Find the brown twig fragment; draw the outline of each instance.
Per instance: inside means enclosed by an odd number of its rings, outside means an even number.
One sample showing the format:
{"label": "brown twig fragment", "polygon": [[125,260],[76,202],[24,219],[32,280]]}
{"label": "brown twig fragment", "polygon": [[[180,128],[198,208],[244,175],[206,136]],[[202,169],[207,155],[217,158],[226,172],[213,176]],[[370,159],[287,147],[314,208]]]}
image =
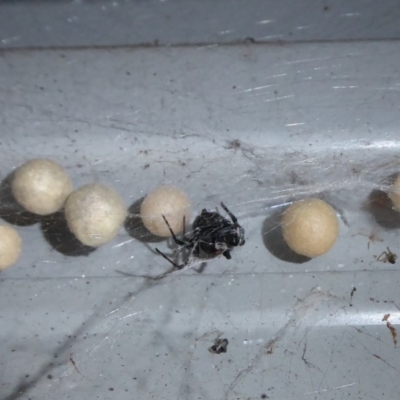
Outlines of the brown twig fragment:
{"label": "brown twig fragment", "polygon": [[397,346],[397,331],[389,321],[387,322],[387,326],[391,332],[393,339],[394,345]]}
{"label": "brown twig fragment", "polygon": [[80,373],[80,371],[79,371],[73,358],[72,357],[73,354],[71,354],[69,360],[72,364],[77,372]]}
{"label": "brown twig fragment", "polygon": [[390,313],[386,314],[383,316],[382,322],[383,321],[388,321],[389,317],[390,317]]}

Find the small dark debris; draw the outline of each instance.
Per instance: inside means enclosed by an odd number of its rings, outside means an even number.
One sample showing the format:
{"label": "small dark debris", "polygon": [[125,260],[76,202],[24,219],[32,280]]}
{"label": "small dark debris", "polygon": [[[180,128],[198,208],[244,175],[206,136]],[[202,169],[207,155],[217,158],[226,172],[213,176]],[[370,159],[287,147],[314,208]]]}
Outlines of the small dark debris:
{"label": "small dark debris", "polygon": [[240,148],[241,147],[241,143],[240,140],[236,139],[235,140],[229,141],[228,145],[229,149],[233,149],[235,150]]}
{"label": "small dark debris", "polygon": [[357,290],[356,287],[353,287],[353,288],[350,294],[350,306],[354,305],[352,303],[352,302],[354,294],[356,291]]}
{"label": "small dark debris", "polygon": [[262,394],[261,397],[261,399],[266,399],[270,397],[265,394]]}
{"label": "small dark debris", "polygon": [[244,43],[248,43],[255,44],[256,42],[256,40],[252,37],[247,37],[244,39]]}
{"label": "small dark debris", "polygon": [[51,380],[53,377],[50,373],[47,377],[47,379]]}
{"label": "small dark debris", "polygon": [[300,177],[295,171],[291,171],[290,174],[290,182],[291,184],[306,185],[307,183],[307,181]]}
{"label": "small dark debris", "polygon": [[110,387],[112,388],[107,389],[110,391],[114,391],[114,388]]}
{"label": "small dark debris", "polygon": [[353,167],[352,169],[352,173],[356,176],[360,175],[362,171],[361,167]]}
{"label": "small dark debris", "polygon": [[272,341],[267,348],[267,354],[271,355],[272,354],[274,353],[276,342],[274,341]]}
{"label": "small dark debris", "polygon": [[146,169],[150,167],[150,164],[145,164],[143,168],[144,169]]}
{"label": "small dark debris", "polygon": [[229,343],[228,339],[224,338],[222,339],[217,339],[214,341],[214,345],[212,346],[208,349],[211,353],[216,354],[226,353],[227,351],[227,347]]}
{"label": "small dark debris", "polygon": [[323,10],[325,11],[329,11],[330,7],[328,6],[324,6]]}

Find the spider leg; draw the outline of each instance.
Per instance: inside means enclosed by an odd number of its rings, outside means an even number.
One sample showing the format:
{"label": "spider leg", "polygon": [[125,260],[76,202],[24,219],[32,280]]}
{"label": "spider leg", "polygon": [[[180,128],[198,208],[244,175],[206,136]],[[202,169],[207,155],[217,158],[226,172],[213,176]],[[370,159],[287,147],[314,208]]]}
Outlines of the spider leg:
{"label": "spider leg", "polygon": [[182,232],[183,232],[182,234],[185,238],[186,234],[186,219],[184,214],[183,219],[183,228]]}
{"label": "spider leg", "polygon": [[396,264],[395,263],[397,259],[397,255],[392,252],[389,248],[388,246],[387,248],[388,251],[387,256],[387,261],[392,264]]}
{"label": "spider leg", "polygon": [[200,251],[199,242],[195,243],[197,244],[194,244],[193,248],[192,253],[195,257],[198,257],[200,255]]}
{"label": "spider leg", "polygon": [[377,257],[377,261],[382,261],[382,257],[385,256],[386,256],[389,254],[385,251],[384,251]]}
{"label": "spider leg", "polygon": [[222,253],[225,258],[229,260],[230,258],[231,260],[231,255],[229,250],[226,250]]}
{"label": "spider leg", "polygon": [[160,249],[155,248],[156,251],[170,263],[177,269],[181,269],[185,267],[187,264],[188,263],[178,264],[173,261],[167,256],[159,250]]}
{"label": "spider leg", "polygon": [[238,221],[235,215],[231,212],[230,211],[224,204],[225,203],[221,202],[221,206],[230,217],[234,224],[240,225],[238,223]]}
{"label": "spider leg", "polygon": [[175,234],[169,224],[165,216],[163,215],[162,215],[165,222],[166,222],[167,226],[168,227],[171,234],[176,244],[184,246],[187,246],[187,243],[177,238]]}

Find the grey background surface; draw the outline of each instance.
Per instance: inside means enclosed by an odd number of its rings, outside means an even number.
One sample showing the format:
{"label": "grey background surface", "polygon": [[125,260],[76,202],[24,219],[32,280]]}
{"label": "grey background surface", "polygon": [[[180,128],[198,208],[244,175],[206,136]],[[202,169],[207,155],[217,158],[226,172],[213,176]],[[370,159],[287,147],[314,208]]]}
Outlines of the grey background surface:
{"label": "grey background surface", "polygon": [[2,2],[0,16],[0,46],[6,48],[13,47],[110,46],[152,44],[157,43],[163,45],[174,44],[225,43],[241,42],[247,38],[252,38],[257,41],[306,41],[391,40],[400,38],[399,5],[398,0],[388,0],[380,2],[369,0],[348,1],[344,0],[327,1],[301,0],[297,1],[285,0],[234,0],[226,1],[204,0],[172,0],[62,1],[10,1]]}
{"label": "grey background surface", "polygon": [[[246,228],[246,246],[233,252],[232,260],[214,259],[203,269],[197,259],[190,269],[153,281],[170,267],[153,251],[156,246],[171,254],[175,248],[170,242],[148,242],[138,224],[126,224],[116,239],[85,256],[58,219],[31,223],[15,210],[4,182],[0,190],[1,216],[10,223],[16,223],[25,245],[19,264],[0,274],[0,399],[28,399],[237,399],[398,399],[400,366],[397,347],[383,317],[390,312],[389,320],[396,329],[400,321],[399,267],[376,259],[388,247],[397,254],[400,221],[381,191],[390,189],[386,178],[399,171],[400,45],[398,41],[397,4],[389,1],[380,6],[368,1],[324,3],[302,2],[290,7],[288,2],[231,2],[189,2],[167,1],[163,2],[43,2],[37,3],[9,2],[0,4],[0,31],[4,48],[0,60],[1,173],[3,178],[24,161],[36,157],[52,157],[68,170],[76,187],[89,182],[102,182],[119,191],[134,214],[139,200],[160,183],[178,185],[191,196],[195,216],[205,207],[213,210],[223,200]],[[337,209],[341,232],[337,243],[329,254],[306,262],[287,251],[280,235],[280,215],[290,201],[309,196],[322,197]],[[225,47],[212,44],[269,36],[285,43],[242,43]],[[218,336],[229,339],[228,353],[215,356],[207,350]],[[132,45],[156,41],[167,44],[206,43],[202,45],[145,47]]]}

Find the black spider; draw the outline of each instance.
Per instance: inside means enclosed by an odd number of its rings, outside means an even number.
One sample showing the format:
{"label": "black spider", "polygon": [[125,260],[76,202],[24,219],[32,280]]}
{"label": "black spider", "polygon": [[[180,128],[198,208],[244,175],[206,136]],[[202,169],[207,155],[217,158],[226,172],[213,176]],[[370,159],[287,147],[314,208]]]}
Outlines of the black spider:
{"label": "black spider", "polygon": [[[183,239],[181,240],[176,237],[164,215],[162,215],[170,231],[174,241],[179,245],[192,250],[191,254],[198,258],[201,252],[209,256],[215,257],[222,254],[226,259],[231,259],[230,251],[233,247],[245,245],[244,230],[240,225],[236,217],[228,209],[221,201],[221,206],[228,214],[231,218],[232,222],[222,216],[218,212],[202,210],[201,214],[197,216],[193,224],[193,234],[189,239],[185,235],[185,218],[183,221]],[[180,269],[188,264],[189,259],[179,265],[174,262],[168,257],[156,248],[156,251],[172,264],[175,268]]]}

